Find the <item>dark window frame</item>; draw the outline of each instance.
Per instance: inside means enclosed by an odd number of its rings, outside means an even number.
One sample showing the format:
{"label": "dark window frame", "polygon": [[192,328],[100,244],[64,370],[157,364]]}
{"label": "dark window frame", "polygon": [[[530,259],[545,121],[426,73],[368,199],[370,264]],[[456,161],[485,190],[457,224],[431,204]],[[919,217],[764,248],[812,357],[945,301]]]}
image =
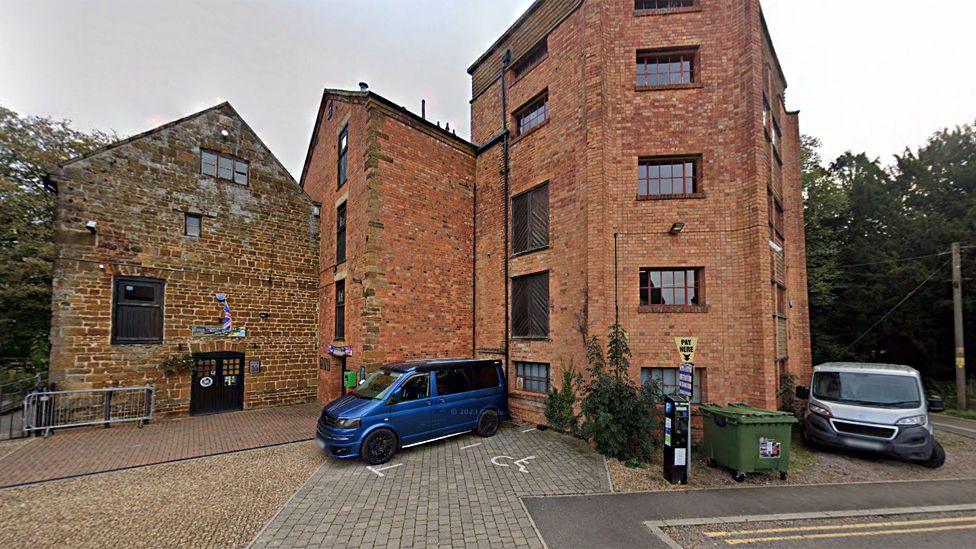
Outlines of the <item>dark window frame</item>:
{"label": "dark window frame", "polygon": [[[203,216],[200,214],[189,212],[185,212],[184,217],[184,236],[196,238],[201,238],[202,234],[202,224]],[[196,234],[191,234],[190,229],[190,219],[195,219],[197,222],[197,230]]]}
{"label": "dark window frame", "polygon": [[527,135],[546,124],[550,118],[550,111],[548,87],[514,111],[513,115],[515,128],[517,137]]}
{"label": "dark window frame", "polygon": [[[522,391],[533,393],[547,394],[551,387],[551,366],[549,363],[530,361],[514,361],[516,372],[516,378],[522,378],[523,382]],[[545,376],[533,375],[526,375],[525,371],[530,368],[538,368],[543,366],[545,371]],[[539,383],[544,387],[540,390],[536,388]],[[533,388],[528,388],[531,382]]]}
{"label": "dark window frame", "polygon": [[701,9],[699,0],[634,0],[634,10],[637,15],[663,15],[696,11],[700,11]]}
{"label": "dark window frame", "polygon": [[341,188],[348,180],[348,160],[349,138],[349,126],[347,123],[340,132],[338,137],[337,144],[338,151],[337,158],[337,188]]}
{"label": "dark window frame", "polygon": [[[238,185],[249,186],[250,166],[250,162],[235,156],[209,149],[200,148],[200,174],[220,180],[230,181]],[[227,177],[221,175],[221,160],[230,161],[230,175]],[[206,154],[215,157],[214,168],[213,174],[207,171],[208,163],[205,162]],[[243,181],[239,181],[238,175],[242,175]],[[243,171],[238,170],[243,166]]]}
{"label": "dark window frame", "polygon": [[[511,255],[517,255],[525,254],[548,248],[550,240],[550,207],[549,180],[533,188],[511,197]],[[544,208],[545,216],[535,210]]]}
{"label": "dark window frame", "polygon": [[[637,195],[638,199],[643,200],[694,196],[703,194],[702,185],[702,155],[661,156],[639,157],[638,162],[638,176]],[[663,183],[666,179],[673,185],[675,179],[672,175],[666,178],[659,174],[657,178],[650,177],[651,168],[655,166],[659,167],[668,166],[671,171],[676,166],[682,167],[682,175],[681,180],[682,192],[674,192],[668,193],[660,192],[663,188]],[[692,164],[692,175],[689,179],[685,174],[683,169],[688,163]],[[659,190],[657,193],[651,192],[653,181],[657,181]],[[646,166],[646,177],[642,177],[641,170]],[[690,192],[686,190],[689,183],[690,178]],[[642,194],[642,183],[645,187]]]}
{"label": "dark window frame", "polygon": [[[550,310],[549,271],[547,270],[511,278],[511,331],[513,339],[548,339],[550,335]],[[539,298],[540,294],[544,292],[545,296],[544,304]]]}
{"label": "dark window frame", "polygon": [[[635,74],[635,84],[637,90],[659,90],[689,88],[699,86],[701,78],[700,48],[696,46],[642,50],[636,51]],[[660,74],[668,74],[668,83],[650,83],[651,74],[656,76]],[[669,65],[669,70],[663,73],[656,70],[650,72],[649,67],[665,63]],[[678,63],[679,71],[670,70],[672,63]],[[672,82],[672,74],[679,74],[679,82]],[[684,62],[688,62],[688,71],[684,70],[683,66]],[[688,72],[688,80],[684,82],[683,75]]]}
{"label": "dark window frame", "polygon": [[[111,345],[140,344],[163,344],[164,334],[165,280],[145,277],[131,276],[117,276],[113,278]],[[148,309],[155,309],[153,316],[155,321],[158,325],[158,335],[151,337],[134,337],[125,335],[125,328],[120,322],[120,310],[125,308]],[[127,300],[120,289],[125,285],[151,286],[155,295],[151,302],[140,300]]]}
{"label": "dark window frame", "polygon": [[343,263],[347,260],[347,229],[348,223],[347,202],[344,201],[336,207],[336,253],[335,260],[337,266]]}
{"label": "dark window frame", "polygon": [[345,278],[335,282],[335,314],[334,337],[334,341],[345,341],[345,309],[346,297]]}
{"label": "dark window frame", "polygon": [[[639,302],[641,310],[648,312],[691,311],[704,309],[706,305],[704,271],[704,267],[649,267],[639,269]],[[673,297],[680,287],[682,291],[684,303],[664,303],[665,290],[671,290]],[[652,273],[658,273],[661,281],[659,289],[654,287]],[[681,284],[673,282],[676,273],[682,273],[683,280]],[[672,284],[664,284],[665,273],[671,273]],[[688,273],[694,273],[694,285],[688,285]],[[693,289],[694,303],[690,296]],[[654,303],[656,297],[662,302]]]}
{"label": "dark window frame", "polygon": [[541,63],[548,57],[548,36],[544,37],[511,65],[511,70],[516,81],[524,76]]}

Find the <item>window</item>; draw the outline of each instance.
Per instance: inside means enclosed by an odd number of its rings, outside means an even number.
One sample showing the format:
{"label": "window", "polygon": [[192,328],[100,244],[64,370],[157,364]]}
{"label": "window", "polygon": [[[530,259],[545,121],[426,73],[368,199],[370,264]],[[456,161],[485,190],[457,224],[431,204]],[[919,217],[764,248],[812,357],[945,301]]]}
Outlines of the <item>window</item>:
{"label": "window", "polygon": [[773,284],[774,292],[774,316],[781,318],[786,318],[787,314],[787,309],[788,303],[785,288],[777,284]]}
{"label": "window", "polygon": [[465,392],[471,390],[471,386],[463,367],[449,367],[435,372],[435,377],[438,396],[443,396]]}
{"label": "window", "polygon": [[185,216],[185,236],[200,237],[201,235],[201,230],[202,218],[200,214],[186,213]]}
{"label": "window", "polygon": [[535,274],[512,279],[512,334],[516,337],[549,337],[549,272]]}
{"label": "window", "polygon": [[521,76],[528,72],[542,61],[546,57],[548,52],[547,45],[547,40],[545,37],[540,43],[535,46],[520,58],[517,62],[512,65],[512,69],[516,77]]}
{"label": "window", "polygon": [[515,362],[516,368],[516,376],[522,380],[522,389],[530,392],[547,393],[549,389],[549,364],[529,362]]}
{"label": "window", "polygon": [[345,314],[344,316],[345,306],[345,287],[344,280],[340,280],[335,282],[335,323],[334,340],[344,340]]}
{"label": "window", "polygon": [[248,163],[229,156],[209,151],[201,150],[201,173],[222,179],[230,180],[236,183],[244,185],[248,184],[248,177],[249,167]]}
{"label": "window", "polygon": [[163,315],[164,281],[155,279],[127,277],[116,277],[114,283],[114,299],[112,344],[163,343]]}
{"label": "window", "polygon": [[549,198],[548,183],[512,198],[512,253],[519,253],[543,248],[549,244]]}
{"label": "window", "polygon": [[781,239],[783,235],[784,211],[779,202],[773,194],[771,190],[767,190],[769,221],[774,230]]}
{"label": "window", "polygon": [[[646,384],[652,381],[657,382],[663,395],[679,395],[678,378],[679,368],[641,368],[641,383]],[[705,372],[702,368],[695,368],[693,373],[691,402],[696,403],[702,403],[702,390]]]}
{"label": "window", "polygon": [[346,238],[347,216],[347,203],[343,202],[337,209],[336,250],[336,265],[340,264],[346,261]]}
{"label": "window", "polygon": [[663,13],[678,11],[695,7],[696,0],[635,0],[635,10],[640,12]]}
{"label": "window", "polygon": [[696,69],[697,59],[697,50],[684,50],[661,52],[638,52],[637,57],[637,87],[657,87],[690,84],[697,81]]}
{"label": "window", "polygon": [[399,401],[403,402],[429,398],[430,392],[429,374],[425,373],[410,377],[403,385],[402,392]]}
{"label": "window", "polygon": [[677,306],[702,305],[701,287],[702,269],[640,269],[640,306],[656,305]]}
{"label": "window", "polygon": [[522,135],[539,126],[549,119],[549,108],[548,91],[546,91],[517,110],[515,114],[518,135]]}
{"label": "window", "polygon": [[338,187],[340,187],[348,180],[347,167],[348,139],[348,125],[340,133],[338,141],[338,159],[337,163]]}
{"label": "window", "polygon": [[771,117],[769,100],[765,93],[763,95],[763,103],[762,122],[764,129],[768,130],[770,117]]}
{"label": "window", "polygon": [[691,158],[639,159],[638,174],[638,197],[647,197],[698,193],[698,175],[700,159]]}
{"label": "window", "polygon": [[500,380],[497,367],[493,364],[485,364],[472,367],[468,370],[471,380],[472,389],[475,390],[492,388],[500,386]]}

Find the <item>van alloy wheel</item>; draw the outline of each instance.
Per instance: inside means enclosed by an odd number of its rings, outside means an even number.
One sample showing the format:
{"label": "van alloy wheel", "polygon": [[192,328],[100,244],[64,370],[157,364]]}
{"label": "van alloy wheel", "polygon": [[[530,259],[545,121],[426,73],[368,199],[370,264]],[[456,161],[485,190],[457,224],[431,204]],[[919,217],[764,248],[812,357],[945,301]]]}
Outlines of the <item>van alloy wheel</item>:
{"label": "van alloy wheel", "polygon": [[485,410],[479,418],[476,431],[478,435],[485,437],[491,437],[497,432],[499,425],[499,416],[495,410]]}
{"label": "van alloy wheel", "polygon": [[395,452],[397,447],[395,434],[385,429],[382,429],[369,434],[362,445],[361,455],[364,460],[372,465],[378,465],[389,461]]}

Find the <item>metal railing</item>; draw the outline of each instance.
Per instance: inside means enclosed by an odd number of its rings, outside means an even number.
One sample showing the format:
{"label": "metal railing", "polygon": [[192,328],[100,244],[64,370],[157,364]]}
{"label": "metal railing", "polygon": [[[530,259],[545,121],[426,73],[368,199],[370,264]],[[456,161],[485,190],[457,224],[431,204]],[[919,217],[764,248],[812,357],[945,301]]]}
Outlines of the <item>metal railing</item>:
{"label": "metal railing", "polygon": [[152,418],[154,407],[154,389],[149,386],[38,392],[27,395],[23,403],[23,429],[25,433],[34,433],[42,431],[46,437],[55,429],[84,426],[102,425],[106,427],[116,423],[136,422],[140,428]]}
{"label": "metal railing", "polygon": [[32,376],[21,378],[0,384],[0,440],[19,438],[25,436],[23,428],[23,403],[27,395],[47,389],[46,380],[44,373],[38,373]]}

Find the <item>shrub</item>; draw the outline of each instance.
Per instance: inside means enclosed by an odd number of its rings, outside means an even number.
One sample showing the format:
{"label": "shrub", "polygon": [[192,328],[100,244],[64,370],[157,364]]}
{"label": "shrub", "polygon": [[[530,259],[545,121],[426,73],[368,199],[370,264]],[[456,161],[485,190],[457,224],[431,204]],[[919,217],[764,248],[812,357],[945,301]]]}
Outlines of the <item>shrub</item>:
{"label": "shrub", "polygon": [[559,389],[551,388],[547,395],[545,414],[548,425],[553,428],[565,432],[578,433],[578,420],[574,409],[577,398],[576,390],[581,383],[580,376],[571,364],[562,371],[562,383]]}
{"label": "shrub", "polygon": [[585,439],[591,440],[601,454],[629,463],[639,463],[649,461],[656,446],[657,427],[655,401],[659,391],[653,383],[639,388],[628,376],[630,353],[626,334],[618,324],[610,328],[605,359],[598,339],[594,337],[587,342],[588,376],[581,408],[583,419],[581,433]]}

